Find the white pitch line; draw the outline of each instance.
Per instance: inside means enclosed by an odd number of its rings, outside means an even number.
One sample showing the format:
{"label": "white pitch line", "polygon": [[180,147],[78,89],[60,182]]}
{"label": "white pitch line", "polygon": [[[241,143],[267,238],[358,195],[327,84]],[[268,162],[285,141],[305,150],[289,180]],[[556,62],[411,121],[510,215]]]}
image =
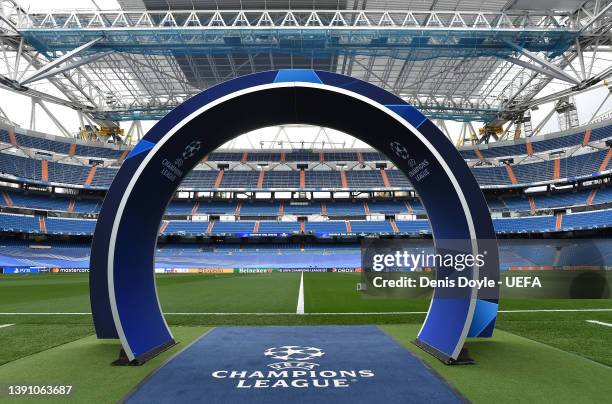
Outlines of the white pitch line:
{"label": "white pitch line", "polygon": [[5,313],[0,313],[0,315],[91,315],[91,313],[89,312],[3,312]]}
{"label": "white pitch line", "polygon": [[519,313],[542,312],[608,312],[612,311],[612,308],[604,308],[602,309],[530,309],[508,310],[500,310],[497,312],[504,313]]}
{"label": "white pitch line", "polygon": [[305,273],[301,272],[300,284],[299,288],[297,306],[296,310],[296,314],[300,314],[300,315],[304,314],[304,281],[303,283],[304,274]]}
{"label": "white pitch line", "polygon": [[610,327],[612,327],[612,324],[595,320],[586,320],[586,322],[599,325]]}
{"label": "white pitch line", "polygon": [[[298,313],[290,312],[166,312],[165,315],[212,315],[216,316],[231,315],[273,316],[286,315],[294,315]],[[402,315],[428,314],[426,311],[395,311],[391,312],[317,312],[303,313],[303,315],[309,315],[313,316],[322,315]],[[499,313],[528,313],[551,312],[612,312],[612,308],[603,308],[601,309],[538,309],[504,310],[500,310]],[[91,315],[91,312],[4,312],[0,312],[0,315]]]}
{"label": "white pitch line", "polygon": [[14,324],[2,324],[4,325],[0,325],[0,328],[4,328],[16,325]]}

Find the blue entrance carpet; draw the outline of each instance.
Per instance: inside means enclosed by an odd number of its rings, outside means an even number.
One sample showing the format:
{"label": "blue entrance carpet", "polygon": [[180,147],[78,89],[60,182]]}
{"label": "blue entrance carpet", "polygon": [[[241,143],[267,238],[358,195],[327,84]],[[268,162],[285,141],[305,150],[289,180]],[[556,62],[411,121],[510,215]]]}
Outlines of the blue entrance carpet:
{"label": "blue entrance carpet", "polygon": [[126,399],[127,403],[292,403],[429,403],[433,402],[460,403],[464,400],[421,361],[402,346],[375,326],[332,326],[270,327],[221,327],[213,330],[182,351],[147,379]]}

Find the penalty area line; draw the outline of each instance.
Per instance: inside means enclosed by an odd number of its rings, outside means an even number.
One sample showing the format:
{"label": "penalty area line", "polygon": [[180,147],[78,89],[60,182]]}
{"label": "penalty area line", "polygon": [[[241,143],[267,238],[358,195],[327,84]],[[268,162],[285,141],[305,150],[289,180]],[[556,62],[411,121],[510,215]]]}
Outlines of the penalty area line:
{"label": "penalty area line", "polygon": [[1,323],[0,328],[4,328],[16,325],[14,324],[2,324]]}
{"label": "penalty area line", "polygon": [[600,321],[594,320],[586,320],[586,322],[593,324],[601,325],[603,326],[612,327],[612,324]]}

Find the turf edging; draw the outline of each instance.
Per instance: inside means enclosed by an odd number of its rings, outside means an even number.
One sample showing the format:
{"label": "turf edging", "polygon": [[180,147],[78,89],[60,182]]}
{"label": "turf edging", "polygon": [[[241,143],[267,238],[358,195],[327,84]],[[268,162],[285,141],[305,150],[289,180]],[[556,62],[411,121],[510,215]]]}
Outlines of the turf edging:
{"label": "turf edging", "polygon": [[429,365],[464,395],[468,400],[478,403],[555,402],[587,403],[607,401],[612,394],[612,368],[579,356],[497,329],[492,339],[470,340],[467,345],[471,356],[476,360],[477,364],[473,366],[447,366],[427,354],[412,344],[420,326],[408,325],[383,325],[382,329],[424,360]]}
{"label": "turf edging", "polygon": [[[9,385],[72,385],[73,389],[69,398],[60,396],[45,396],[44,401],[59,402],[73,401],[102,404],[118,402],[142,380],[172,356],[208,330],[206,327],[173,327],[174,336],[180,343],[141,366],[111,366],[111,362],[118,357],[120,343],[116,340],[98,340],[92,335],[0,366],[0,378],[3,390]],[[8,396],[6,391],[0,391],[0,402],[41,402],[41,396],[20,397]]]}

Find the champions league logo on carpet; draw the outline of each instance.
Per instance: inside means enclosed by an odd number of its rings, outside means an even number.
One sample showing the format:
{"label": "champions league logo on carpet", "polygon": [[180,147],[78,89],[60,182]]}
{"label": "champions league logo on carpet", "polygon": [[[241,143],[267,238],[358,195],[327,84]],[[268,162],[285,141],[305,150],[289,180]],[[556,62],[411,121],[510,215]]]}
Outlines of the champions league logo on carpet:
{"label": "champions league logo on carpet", "polygon": [[323,357],[325,353],[322,349],[315,347],[292,346],[270,347],[263,352],[265,357],[281,361],[267,364],[273,370],[219,370],[212,372],[212,377],[216,379],[231,379],[236,380],[236,388],[306,388],[310,387],[321,388],[346,388],[360,379],[374,377],[374,371],[365,369],[357,370],[321,370],[319,364],[312,361]]}
{"label": "champions league logo on carpet", "polygon": [[284,360],[284,362],[272,363],[267,366],[277,370],[294,368],[311,370],[318,366],[319,364],[307,362],[307,360],[321,357],[325,354],[321,349],[313,347],[287,346],[268,348],[264,353],[264,355],[274,359]]}

